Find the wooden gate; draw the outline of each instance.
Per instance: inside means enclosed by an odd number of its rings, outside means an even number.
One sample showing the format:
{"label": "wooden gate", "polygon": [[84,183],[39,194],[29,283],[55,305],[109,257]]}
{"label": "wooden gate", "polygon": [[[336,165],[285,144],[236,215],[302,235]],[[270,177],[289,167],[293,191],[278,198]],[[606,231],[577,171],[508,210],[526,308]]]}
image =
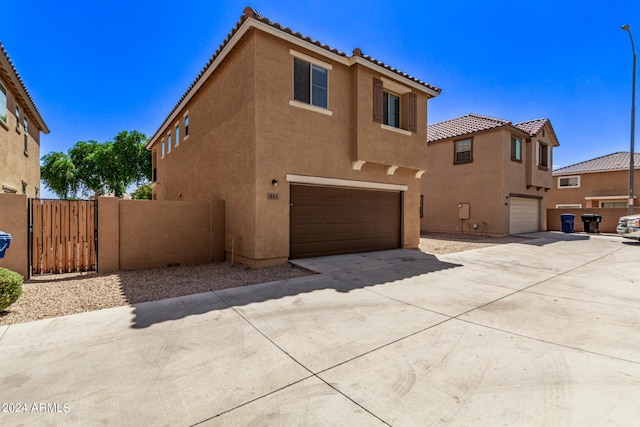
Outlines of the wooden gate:
{"label": "wooden gate", "polygon": [[29,263],[31,274],[64,273],[86,271],[95,271],[97,264],[97,204],[95,200],[57,200],[29,199],[29,230],[30,234]]}

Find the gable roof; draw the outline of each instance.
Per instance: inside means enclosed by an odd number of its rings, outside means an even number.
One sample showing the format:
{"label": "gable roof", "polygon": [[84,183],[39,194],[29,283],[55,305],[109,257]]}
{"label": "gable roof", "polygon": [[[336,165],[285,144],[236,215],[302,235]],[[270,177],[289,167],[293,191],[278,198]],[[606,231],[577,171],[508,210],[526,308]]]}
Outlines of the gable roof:
{"label": "gable roof", "polygon": [[532,137],[537,136],[539,132],[543,129],[545,125],[549,125],[555,141],[558,142],[549,120],[545,118],[531,120],[514,124],[508,120],[475,114],[469,114],[464,116],[429,125],[427,132],[427,141],[432,142],[447,139],[502,127],[509,127],[525,133]]}
{"label": "gable roof", "polygon": [[429,125],[427,131],[427,141],[432,142],[456,137],[478,132],[513,125],[510,121],[492,117],[474,114],[469,114],[464,116]]}
{"label": "gable roof", "polygon": [[188,102],[246,33],[255,28],[263,31],[302,47],[323,56],[348,66],[359,64],[375,70],[388,77],[394,78],[409,86],[424,91],[430,98],[440,95],[441,89],[423,81],[362,53],[359,48],[354,48],[352,57],[327,45],[303,35],[268,19],[264,17],[250,7],[245,7],[239,20],[223,42],[173,108],[156,132],[149,140],[146,146],[148,150],[164,132],[169,123],[173,122],[177,114]]}
{"label": "gable roof", "polygon": [[1,42],[0,43],[0,76],[5,83],[10,86],[11,91],[13,92],[23,108],[27,110],[31,116],[35,118],[37,126],[40,132],[47,134],[50,132],[32,98],[9,56]]}
{"label": "gable roof", "polygon": [[[554,170],[552,175],[563,175],[587,173],[603,172],[625,170],[629,170],[630,158],[630,152],[617,152],[611,154],[599,157]],[[635,153],[634,158],[634,169],[640,169],[640,153]]]}

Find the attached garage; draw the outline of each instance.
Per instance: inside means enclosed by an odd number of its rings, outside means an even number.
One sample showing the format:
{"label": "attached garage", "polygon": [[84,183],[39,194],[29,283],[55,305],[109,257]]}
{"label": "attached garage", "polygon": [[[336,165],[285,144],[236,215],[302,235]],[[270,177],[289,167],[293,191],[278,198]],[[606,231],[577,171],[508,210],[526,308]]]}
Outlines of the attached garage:
{"label": "attached garage", "polygon": [[512,197],[510,199],[510,225],[509,229],[510,234],[514,234],[532,232],[540,231],[540,200],[536,198]]}
{"label": "attached garage", "polygon": [[401,244],[402,212],[402,191],[355,188],[332,186],[297,184],[292,183],[290,187],[290,258],[297,258],[341,254],[399,248]]}

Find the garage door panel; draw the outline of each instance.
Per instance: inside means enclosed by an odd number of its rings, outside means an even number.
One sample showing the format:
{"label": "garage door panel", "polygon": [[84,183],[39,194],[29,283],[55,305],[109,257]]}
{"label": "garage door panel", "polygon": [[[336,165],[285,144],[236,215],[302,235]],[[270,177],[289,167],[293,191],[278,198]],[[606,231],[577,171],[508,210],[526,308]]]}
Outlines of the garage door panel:
{"label": "garage door panel", "polygon": [[511,234],[523,233],[539,231],[540,227],[540,199],[516,197],[510,197],[510,208],[509,229]]}
{"label": "garage door panel", "polygon": [[395,192],[333,187],[309,186],[291,184],[291,229],[290,258],[388,249],[400,247],[401,225],[401,192]]}

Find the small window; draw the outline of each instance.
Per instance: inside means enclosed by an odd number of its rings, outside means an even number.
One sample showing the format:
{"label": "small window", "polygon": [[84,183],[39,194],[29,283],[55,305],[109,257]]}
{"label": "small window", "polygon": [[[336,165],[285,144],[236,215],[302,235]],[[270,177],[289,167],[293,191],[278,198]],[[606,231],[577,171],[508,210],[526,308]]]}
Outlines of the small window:
{"label": "small window", "polygon": [[27,119],[28,118],[24,117],[23,125],[24,129],[24,153],[27,154],[28,152],[28,124]]}
{"label": "small window", "polygon": [[170,153],[172,148],[172,140],[170,132],[167,136],[167,153]]}
{"label": "small window", "polygon": [[610,202],[600,202],[600,207],[603,208],[625,208],[628,206],[626,201],[620,201],[622,202],[617,201],[614,201]]}
{"label": "small window", "polygon": [[4,122],[6,125],[7,121],[7,101],[6,90],[4,86],[0,83],[0,120]]}
{"label": "small window", "polygon": [[461,163],[467,163],[472,162],[472,139],[467,139],[454,142],[454,164]]}
{"label": "small window", "polygon": [[537,159],[537,163],[539,168],[544,170],[548,169],[549,165],[549,160],[550,154],[549,147],[546,143],[538,142]]}
{"label": "small window", "polygon": [[165,142],[166,141],[162,140],[161,145],[161,157],[163,158],[165,155]]}
{"label": "small window", "polygon": [[424,216],[424,195],[420,195],[420,218],[423,218]]}
{"label": "small window", "polygon": [[19,106],[16,106],[15,114],[16,116],[16,131],[19,131],[20,121],[20,115]]}
{"label": "small window", "polygon": [[397,128],[400,128],[400,96],[394,94],[386,91],[383,91],[383,124]]}
{"label": "small window", "polygon": [[580,176],[571,176],[569,177],[559,177],[558,182],[558,188],[576,188],[580,187]]}
{"label": "small window", "polygon": [[328,70],[315,64],[312,64],[294,56],[294,99],[301,102],[312,105],[324,108],[328,108]]}
{"label": "small window", "polygon": [[557,204],[556,203],[555,208],[560,209],[576,209],[582,208],[582,205],[580,204]]}
{"label": "small window", "polygon": [[178,146],[180,141],[179,124],[176,124],[175,129],[175,145]]}
{"label": "small window", "polygon": [[522,140],[521,138],[516,136],[512,136],[511,141],[511,160],[521,162],[522,160]]}
{"label": "small window", "polygon": [[184,127],[185,139],[189,134],[189,115],[185,115],[184,122]]}

